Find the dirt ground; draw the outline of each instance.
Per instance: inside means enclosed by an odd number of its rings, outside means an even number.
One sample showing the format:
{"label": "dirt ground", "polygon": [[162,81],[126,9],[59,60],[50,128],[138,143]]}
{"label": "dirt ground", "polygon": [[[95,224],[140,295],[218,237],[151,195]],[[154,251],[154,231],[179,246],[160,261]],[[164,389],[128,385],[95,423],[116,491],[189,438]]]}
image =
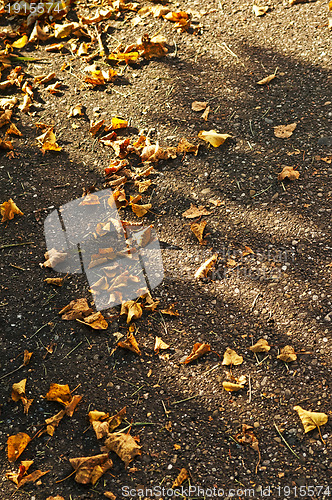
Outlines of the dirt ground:
{"label": "dirt ground", "polygon": [[[1,203],[13,199],[23,214],[0,224],[1,285],[0,432],[1,499],[17,498],[43,500],[58,495],[67,500],[103,498],[106,491],[120,498],[171,498],[175,489],[174,482],[183,467],[191,476],[178,489],[183,498],[300,498],[328,499],[332,496],[331,305],[332,246],[331,241],[332,116],[331,43],[328,6],[325,0],[291,6],[282,1],[268,2],[269,10],[261,17],[254,16],[251,2],[207,0],[164,4],[173,12],[192,10],[192,26],[182,33],[169,21],[151,15],[135,20],[139,8],[153,3],[143,2],[134,10],[125,9],[114,17],[87,26],[93,35],[99,32],[107,55],[136,42],[141,35],[158,33],[167,39],[168,54],[161,58],[140,59],[133,64],[112,66],[119,73],[113,82],[93,87],[85,83],[84,68],[96,62],[102,70],[110,68],[108,59],[97,57],[91,62],[73,52],[71,41],[91,43],[91,37],[51,38],[13,49],[15,56],[35,58],[12,62],[12,68],[3,69],[1,81],[5,81],[10,70],[19,64],[33,90],[33,101],[27,113],[14,106],[11,120],[23,135],[10,137],[14,149],[0,151]],[[134,322],[141,355],[116,347],[121,334],[125,337],[129,328],[119,306],[102,312],[109,324],[106,330],[93,330],[83,323],[62,320],[58,312],[72,300],[85,297],[91,305],[92,297],[85,275],[68,274],[62,287],[48,285],[45,278],[64,276],[39,265],[45,261],[44,220],[51,211],[93,189],[99,190],[108,186],[104,170],[115,157],[114,150],[98,141],[103,133],[90,134],[90,121],[104,120],[108,125],[116,115],[130,122],[119,134],[133,142],[143,133],[163,147],[177,146],[182,137],[199,146],[198,154],[179,153],[175,159],[159,160],[148,178],[153,181],[139,203],[153,205],[143,218],[135,217],[129,205],[119,212],[122,219],[154,225],[161,243],[165,278],[151,295],[160,302],[155,311],[146,311]],[[113,451],[109,454],[114,466],[93,485],[76,483],[70,458],[98,455],[104,445],[89,424],[88,414],[92,409],[115,415],[126,406],[126,417],[114,432],[128,432],[138,438],[141,451],[127,466]],[[60,403],[44,399],[51,383],[68,384],[72,392],[83,396],[72,417],[64,416],[52,437],[45,433],[33,438],[16,463],[7,460],[7,438],[22,431],[32,437],[44,428],[45,420],[63,409]],[[246,376],[246,386],[237,392],[226,392],[223,385],[231,368],[221,364],[227,346],[243,357],[243,363],[231,369],[233,377]],[[17,471],[21,460],[34,460],[28,473],[38,470],[49,473],[19,489],[5,476],[8,471]],[[17,31],[24,18],[1,13],[1,49],[24,34]],[[328,415],[328,423],[306,433],[294,406]],[[60,151],[44,151],[35,139],[43,132],[34,125],[38,122],[53,125]],[[218,149],[198,138],[199,131],[212,129],[232,136]],[[34,400],[26,415],[21,402],[11,399],[12,385],[26,378],[26,397]],[[97,4],[77,3],[58,24],[76,21],[79,13],[92,16]],[[53,94],[33,79],[52,72],[61,83],[60,92]],[[182,362],[197,342],[210,344],[211,351],[189,365]],[[219,256],[214,271],[201,280],[193,277],[200,265],[215,253]],[[205,245],[200,245],[189,225],[206,220]],[[298,358],[288,364],[276,358],[285,345],[292,345]],[[205,207],[210,214],[190,220],[182,215],[192,205]],[[278,175],[286,165],[299,171],[299,179],[279,182]],[[274,126],[297,124],[290,138],[276,138]],[[254,354],[249,348],[263,337],[272,348],[268,353]],[[22,102],[24,94],[16,85],[0,91],[0,99],[15,96]],[[206,120],[191,107],[194,101],[206,102],[211,109]],[[171,347],[157,356],[152,348],[157,335]],[[80,104],[86,108],[82,117],[67,117],[72,106]],[[48,45],[61,42],[65,45],[61,52],[46,52]],[[22,367],[24,350],[34,353],[29,364]],[[174,303],[179,316],[160,313]],[[262,86],[256,82],[276,72],[276,78]],[[99,49],[97,35],[88,49],[88,55]],[[241,441],[244,423],[253,428],[246,431],[247,444]],[[137,194],[130,181],[125,186],[126,194]],[[0,129],[2,139],[7,141],[6,126]],[[136,155],[131,171],[139,167]]]}

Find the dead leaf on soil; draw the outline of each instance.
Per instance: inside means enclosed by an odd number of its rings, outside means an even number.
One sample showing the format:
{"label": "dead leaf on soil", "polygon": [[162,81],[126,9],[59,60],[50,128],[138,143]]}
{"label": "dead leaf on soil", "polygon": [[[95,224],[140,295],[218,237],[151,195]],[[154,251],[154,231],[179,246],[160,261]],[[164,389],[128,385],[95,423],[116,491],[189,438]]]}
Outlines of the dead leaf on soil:
{"label": "dead leaf on soil", "polygon": [[192,231],[198,240],[200,245],[206,245],[206,240],[204,240],[203,236],[204,230],[207,224],[207,222],[206,221],[202,221],[197,223],[192,223],[191,226],[190,225]]}
{"label": "dead leaf on soil", "polygon": [[46,431],[48,435],[53,436],[56,428],[57,428],[60,422],[66,413],[65,409],[60,411],[55,415],[45,420],[46,426]]}
{"label": "dead leaf on soil", "polygon": [[279,181],[283,181],[286,178],[292,181],[298,179],[300,175],[300,173],[292,167],[290,166],[285,166],[282,171],[282,172],[278,174],[278,179]]}
{"label": "dead leaf on soil", "polygon": [[264,78],[257,82],[257,84],[262,85],[268,84],[269,83],[276,78],[276,74],[272,74]]}
{"label": "dead leaf on soil", "polygon": [[109,417],[108,413],[96,411],[89,412],[89,420],[92,425],[98,439],[105,437],[120,425],[126,414],[126,406],[115,415]]}
{"label": "dead leaf on soil", "polygon": [[174,308],[176,307],[175,304],[171,304],[167,309],[164,309],[160,311],[161,313],[173,316],[179,316],[179,312]]}
{"label": "dead leaf on soil", "polygon": [[0,206],[0,210],[2,217],[2,221],[0,222],[5,222],[13,219],[15,215],[23,215],[23,213],[17,206],[14,201],[10,198],[7,202],[2,203]]}
{"label": "dead leaf on soil", "polygon": [[117,496],[112,493],[113,492],[107,491],[105,493],[104,491],[104,496],[109,499],[112,500],[116,500]]}
{"label": "dead leaf on soil", "polygon": [[152,183],[152,182],[149,178],[148,180],[142,181],[140,181],[136,180],[134,184],[138,187],[138,189],[139,193],[143,193],[149,188]]}
{"label": "dead leaf on soil", "polygon": [[64,278],[47,278],[43,280],[48,284],[58,286],[62,286],[64,282]]}
{"label": "dead leaf on soil", "polygon": [[62,496],[58,495],[54,496],[56,497],[51,496],[46,499],[47,500],[65,500]]}
{"label": "dead leaf on soil", "polygon": [[305,433],[309,432],[317,427],[318,429],[322,426],[326,424],[328,420],[328,415],[324,414],[326,413],[312,412],[308,411],[299,406],[295,406],[293,409],[297,412],[301,420]]}
{"label": "dead leaf on soil", "polygon": [[194,276],[195,279],[199,279],[201,278],[208,277],[207,276],[209,272],[215,264],[217,260],[218,256],[218,254],[216,253],[204,262],[201,265],[195,273]]}
{"label": "dead leaf on soil", "polygon": [[269,6],[263,6],[253,5],[253,7],[252,8],[255,15],[255,16],[259,17],[265,15],[269,9]]}
{"label": "dead leaf on soil", "polygon": [[253,346],[249,347],[250,350],[255,353],[264,352],[269,352],[271,348],[266,340],[262,338],[263,339],[259,339]]}
{"label": "dead leaf on soil", "polygon": [[2,140],[0,137],[0,149],[5,150],[9,150],[9,151],[13,150],[13,146],[11,142],[12,141],[6,140]]}
{"label": "dead leaf on soil", "polygon": [[192,110],[198,112],[205,110],[208,104],[208,102],[197,101],[193,101],[191,106]]}
{"label": "dead leaf on soil", "polygon": [[45,399],[49,400],[50,401],[56,401],[66,406],[71,402],[72,398],[72,396],[68,385],[67,384],[63,384],[51,383],[50,386],[49,390],[45,397]]}
{"label": "dead leaf on soil", "polygon": [[42,150],[47,151],[57,151],[57,152],[62,150],[62,147],[58,145],[56,141],[56,137],[53,131],[53,127],[50,127],[46,132],[36,138],[37,142],[38,141],[41,146]]}
{"label": "dead leaf on soil", "polygon": [[18,473],[11,473],[13,472],[6,473],[7,478],[12,481],[16,484],[18,489],[25,484],[31,482],[36,482],[41,477],[49,472],[48,470],[44,472],[37,470],[28,475],[25,475],[28,469],[33,463],[33,461],[22,461]]}
{"label": "dead leaf on soil", "polygon": [[28,350],[24,350],[24,354],[23,365],[26,366],[30,363],[31,358],[33,354],[33,352],[29,352]]}
{"label": "dead leaf on soil", "polygon": [[289,138],[293,133],[297,126],[297,123],[293,123],[288,125],[283,125],[275,126],[274,129],[274,135],[279,138]]}
{"label": "dead leaf on soil", "polygon": [[59,315],[62,315],[62,320],[69,320],[84,319],[84,317],[89,316],[93,313],[92,309],[85,298],[81,298],[72,301],[66,306],[60,310]]}
{"label": "dead leaf on soil", "polygon": [[209,143],[213,146],[215,147],[219,147],[221,145],[225,142],[227,138],[231,138],[232,136],[228,134],[220,134],[216,131],[215,130],[205,131],[203,130],[198,133],[198,137]]}
{"label": "dead leaf on soil", "polygon": [[195,145],[189,142],[186,138],[182,137],[179,142],[178,146],[177,147],[177,151],[181,153],[192,153],[196,156],[197,156],[199,148],[199,145]]}
{"label": "dead leaf on soil", "polygon": [[256,469],[255,472],[257,473],[258,466],[260,462],[261,458],[261,454],[260,453],[258,440],[251,430],[252,428],[251,426],[244,424],[242,424],[242,432],[236,434],[235,436],[235,440],[242,444],[249,444],[254,450],[258,452],[259,459],[256,465]]}
{"label": "dead leaf on soil", "polygon": [[124,341],[119,341],[117,345],[122,348],[129,350],[140,356],[141,354],[138,344],[132,332],[131,334],[128,334],[126,340]]}
{"label": "dead leaf on soil", "polygon": [[6,132],[6,135],[22,136],[23,134],[19,130],[14,123],[10,123],[10,125]]}
{"label": "dead leaf on soil", "polygon": [[136,47],[135,45],[135,50],[139,51],[140,55],[146,59],[150,59],[154,57],[160,58],[165,56],[168,52],[168,50],[165,46],[167,42],[165,38],[160,35],[152,38],[148,34],[144,34],[142,38],[138,40]]}
{"label": "dead leaf on soil", "polygon": [[170,346],[164,342],[161,338],[161,337],[156,336],[155,338],[154,351],[157,355],[158,354],[160,350],[165,350],[169,348]]}
{"label": "dead leaf on soil", "polygon": [[54,248],[52,248],[44,254],[44,256],[46,260],[43,264],[39,264],[43,267],[54,268],[58,264],[66,260],[68,256],[68,254],[62,251],[59,251]]}
{"label": "dead leaf on soil", "polygon": [[69,459],[72,466],[76,472],[75,477],[75,481],[82,484],[90,484],[95,485],[96,483],[103,474],[113,466],[112,460],[108,458],[108,453],[103,453],[105,454],[101,454],[89,457],[81,457]]}
{"label": "dead leaf on soil", "polygon": [[277,357],[277,359],[289,363],[287,362],[292,362],[296,360],[297,358],[297,356],[293,347],[289,345],[287,345],[280,350],[280,354]]}
{"label": "dead leaf on soil", "polygon": [[150,204],[141,205],[133,203],[130,203],[132,210],[138,217],[142,217],[152,208],[152,204],[148,203]]}
{"label": "dead leaf on soil", "polygon": [[23,99],[22,103],[18,106],[18,109],[23,112],[28,112],[32,103],[32,101],[29,95],[27,94],[25,94],[23,98]]}
{"label": "dead leaf on soil", "polygon": [[33,401],[33,399],[27,399],[25,392],[26,383],[27,379],[23,379],[18,383],[14,383],[12,387],[12,391],[11,396],[13,401],[17,402],[17,401],[21,400],[23,405],[25,415],[26,414],[27,414],[30,407]]}
{"label": "dead leaf on soil", "polygon": [[142,316],[143,312],[142,309],[141,304],[131,300],[125,302],[123,302],[121,306],[120,316],[126,314],[127,316],[127,324],[129,324],[132,319],[138,319]]}
{"label": "dead leaf on soil", "polygon": [[184,468],[182,468],[176,479],[174,481],[172,485],[172,488],[175,488],[180,486],[187,480],[190,478],[188,471]]}
{"label": "dead leaf on soil", "polygon": [[25,433],[21,432],[18,433],[18,434],[10,436],[9,437],[7,441],[7,453],[8,459],[11,463],[12,462],[16,461],[17,459],[25,449],[31,440],[30,436]]}
{"label": "dead leaf on soil", "polygon": [[250,254],[254,254],[254,252],[250,247],[246,246],[245,245],[245,250],[242,251],[242,256],[246,256]]}
{"label": "dead leaf on soil", "polygon": [[83,320],[77,319],[78,322],[88,325],[90,327],[95,330],[105,330],[108,328],[108,324],[104,317],[99,310],[97,312],[85,317],[84,318]]}
{"label": "dead leaf on soil", "polygon": [[240,390],[244,388],[244,386],[243,384],[239,384],[226,381],[222,381],[224,382],[222,384],[224,389],[228,392],[235,392]]}
{"label": "dead leaf on soil", "polygon": [[243,358],[242,356],[237,354],[235,351],[228,347],[227,347],[226,351],[225,351],[222,363],[222,365],[238,365],[242,364],[243,360]]}
{"label": "dead leaf on soil", "polygon": [[205,207],[201,205],[197,207],[192,204],[191,204],[190,208],[183,212],[182,216],[186,218],[196,218],[201,216],[210,215],[211,213]]}
{"label": "dead leaf on soil", "polygon": [[[128,127],[128,121],[117,117],[113,117],[111,121],[111,130],[126,128]],[[106,128],[105,130],[106,132],[110,129]]]}
{"label": "dead leaf on soil", "polygon": [[201,343],[199,342],[194,344],[192,351],[183,363],[187,364],[201,357],[205,354],[211,351],[211,348],[209,344]]}
{"label": "dead leaf on soil", "polygon": [[102,119],[95,122],[92,120],[91,119],[89,132],[94,136],[96,135],[96,134],[104,124],[106,120]]}
{"label": "dead leaf on soil", "polygon": [[191,22],[190,14],[184,11],[179,11],[181,12],[170,12],[163,16],[163,18],[176,23],[174,26],[177,30],[178,29],[183,32],[188,30],[190,26]]}
{"label": "dead leaf on soil", "polygon": [[71,107],[70,110],[69,115],[68,113],[68,118],[72,117],[83,116],[84,116],[84,109],[83,105],[79,104],[76,105]]}
{"label": "dead leaf on soil", "polygon": [[109,435],[105,442],[106,447],[110,450],[115,452],[125,464],[126,467],[128,467],[129,463],[133,460],[136,455],[141,455],[140,447],[132,436],[128,434],[120,433],[114,433]]}

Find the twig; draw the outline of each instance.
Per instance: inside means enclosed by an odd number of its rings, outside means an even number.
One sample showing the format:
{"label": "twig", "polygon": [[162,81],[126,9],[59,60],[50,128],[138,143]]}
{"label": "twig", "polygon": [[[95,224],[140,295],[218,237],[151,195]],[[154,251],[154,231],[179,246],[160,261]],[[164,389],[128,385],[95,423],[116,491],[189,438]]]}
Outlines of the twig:
{"label": "twig", "polygon": [[301,461],[301,459],[294,451],[290,446],[281,433],[278,428],[275,422],[274,421],[274,426],[278,433],[280,437],[290,451]]}
{"label": "twig", "polygon": [[4,375],[0,377],[0,381],[1,380],[6,377],[14,373],[19,370],[25,366],[26,365],[22,364],[17,368],[15,369],[10,372],[9,372]]}
{"label": "twig", "polygon": [[170,403],[173,405],[182,403],[195,398],[198,397],[199,397],[199,395],[196,395],[189,397],[185,399]]}
{"label": "twig", "polygon": [[255,306],[257,300],[259,296],[260,294],[261,296],[261,292],[258,292],[252,304],[251,309],[252,311]]}
{"label": "twig", "polygon": [[147,422],[139,422],[137,423],[132,423],[123,429],[119,430],[119,432],[125,432],[125,431],[133,426],[137,426],[152,425],[158,425],[157,423]]}
{"label": "twig", "polygon": [[32,338],[38,333],[45,327],[48,326],[48,323],[46,323],[43,325],[35,332],[29,337],[27,338],[31,339]]}
{"label": "twig", "polygon": [[254,133],[252,127],[252,120],[249,120],[249,125],[252,136],[254,137]]}
{"label": "twig", "polygon": [[167,418],[169,416],[167,415],[171,412],[168,410],[167,410],[163,401],[162,399],[161,401]]}
{"label": "twig", "polygon": [[2,245],[0,248],[0,250],[7,248],[21,246],[30,245],[34,243],[35,242],[23,242],[25,243],[20,243],[10,244]]}
{"label": "twig", "polygon": [[82,341],[74,347],[69,353],[66,353],[68,354],[61,359],[63,359],[67,358],[70,354],[76,350],[76,349],[84,342]]}
{"label": "twig", "polygon": [[252,394],[251,387],[251,382],[250,373],[248,378],[249,392],[249,398],[248,402],[251,403]]}
{"label": "twig", "polygon": [[254,195],[252,196],[254,197],[258,196],[269,190],[272,186],[272,184],[270,185],[265,189]]}
{"label": "twig", "polygon": [[12,264],[9,264],[9,266],[22,271],[27,271],[23,268]]}
{"label": "twig", "polygon": [[203,374],[203,376],[205,376],[212,371],[220,367],[220,365],[218,364],[216,365]]}
{"label": "twig", "polygon": [[133,396],[144,387],[144,383],[142,386],[138,388],[135,392],[130,395],[131,398]]}

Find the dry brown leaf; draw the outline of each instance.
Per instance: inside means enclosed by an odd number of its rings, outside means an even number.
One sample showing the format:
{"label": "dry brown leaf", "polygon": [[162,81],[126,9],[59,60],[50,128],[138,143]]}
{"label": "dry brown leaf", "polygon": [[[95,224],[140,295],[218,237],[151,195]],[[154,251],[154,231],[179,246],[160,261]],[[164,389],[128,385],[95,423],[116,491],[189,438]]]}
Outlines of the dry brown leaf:
{"label": "dry brown leaf", "polygon": [[56,77],[56,73],[52,72],[50,72],[50,73],[37,76],[34,79],[34,83],[41,84],[46,84],[48,83]]}
{"label": "dry brown leaf", "polygon": [[154,351],[157,355],[158,354],[160,350],[165,350],[169,348],[170,346],[164,342],[161,338],[161,337],[156,336],[155,338]]}
{"label": "dry brown leaf", "polygon": [[265,339],[262,338],[258,340],[253,346],[249,347],[250,350],[255,353],[264,352],[269,352],[271,348],[268,343]]}
{"label": "dry brown leaf", "polygon": [[150,59],[154,57],[160,58],[165,56],[169,52],[165,46],[167,40],[162,37],[155,37],[151,38],[146,34],[140,39],[139,39],[135,48],[140,54],[140,55],[146,59]]}
{"label": "dry brown leaf", "polygon": [[222,384],[224,389],[228,392],[235,392],[240,390],[244,388],[244,385],[230,382],[224,380]]}
{"label": "dry brown leaf", "polygon": [[67,320],[84,319],[84,317],[89,316],[93,313],[92,307],[91,309],[85,297],[71,301],[67,306],[60,310],[59,314],[62,315],[62,320]]}
{"label": "dry brown leaf", "polygon": [[210,215],[211,213],[205,207],[201,205],[197,207],[192,204],[191,204],[190,208],[183,212],[182,216],[186,218],[196,218],[201,216]]}
{"label": "dry brown leaf", "polygon": [[105,442],[106,447],[110,450],[115,452],[125,464],[126,467],[128,467],[129,463],[133,460],[136,455],[141,455],[140,447],[132,436],[128,434],[120,433],[111,433]]}
{"label": "dry brown leaf", "polygon": [[8,109],[4,111],[1,108],[0,111],[0,128],[7,124],[9,124],[12,116],[12,110]]}
{"label": "dry brown leaf", "polygon": [[99,311],[97,312],[85,317],[84,320],[77,319],[78,322],[82,323],[87,325],[93,329],[98,330],[104,330],[108,328],[108,324],[101,312]]}
{"label": "dry brown leaf", "polygon": [[22,103],[18,106],[18,109],[23,112],[28,112],[32,103],[32,101],[29,95],[27,94],[25,94],[23,98],[23,99]]}
{"label": "dry brown leaf", "polygon": [[317,427],[318,429],[322,426],[326,424],[328,420],[328,415],[324,414],[326,413],[312,412],[308,411],[299,406],[295,406],[293,409],[297,411],[303,425],[305,433],[309,432]]}
{"label": "dry brown leaf", "polygon": [[115,12],[116,11],[112,8],[106,8],[100,7],[102,8],[98,8],[92,17],[89,17],[85,18],[84,16],[80,16],[80,21],[84,24],[95,24],[108,19],[113,16],[114,16]]}
{"label": "dry brown leaf", "polygon": [[46,132],[36,138],[36,139],[39,143],[44,151],[61,151],[62,147],[58,145],[56,141],[56,137],[53,131],[53,127],[50,127]]}
{"label": "dry brown leaf", "polygon": [[258,456],[259,458],[257,463],[255,472],[257,473],[258,466],[260,462],[261,458],[261,454],[260,453],[258,440],[251,430],[252,428],[251,426],[244,424],[242,424],[242,432],[236,434],[235,437],[236,441],[237,441],[242,444],[247,444],[251,446],[254,450],[258,452]]}
{"label": "dry brown leaf", "polygon": [[10,135],[21,136],[23,135],[22,132],[20,132],[14,123],[10,123],[10,125],[6,132],[6,135]]}
{"label": "dry brown leaf", "polygon": [[102,119],[95,122],[92,120],[91,119],[89,132],[94,136],[96,135],[96,134],[101,128],[104,125],[105,121],[106,120]]}
{"label": "dry brown leaf", "polygon": [[24,350],[24,354],[23,365],[26,366],[30,363],[31,358],[33,354],[33,352],[29,352],[28,350]]}
{"label": "dry brown leaf", "polygon": [[281,360],[281,361],[287,362],[292,362],[296,360],[297,358],[297,356],[293,347],[289,345],[287,345],[280,350],[280,354],[276,357]]}
{"label": "dry brown leaf", "polygon": [[279,181],[283,181],[286,178],[292,181],[298,179],[300,175],[300,173],[292,167],[290,166],[285,166],[282,171],[282,172],[278,174],[278,179]]}
{"label": "dry brown leaf", "polygon": [[274,129],[274,135],[279,138],[289,138],[293,133],[297,126],[297,123],[293,123],[288,125],[283,125],[275,126]]}
{"label": "dry brown leaf", "polygon": [[53,436],[55,431],[55,430],[66,413],[66,411],[64,410],[62,410],[55,415],[45,420],[46,426],[46,431],[48,435]]}
{"label": "dry brown leaf", "polygon": [[122,348],[129,350],[140,356],[141,354],[138,344],[133,334],[134,333],[129,333],[125,341],[119,341],[117,345]]}
{"label": "dry brown leaf", "polygon": [[54,496],[56,497],[52,496],[46,498],[48,499],[45,500],[65,500],[62,496],[58,495]]}
{"label": "dry brown leaf", "polygon": [[164,309],[160,311],[161,313],[173,316],[179,316],[179,312],[174,308],[176,307],[175,304],[171,304],[167,309]]}
{"label": "dry brown leaf", "polygon": [[191,106],[192,110],[198,112],[205,110],[208,104],[207,102],[198,101],[194,101]]}
{"label": "dry brown leaf", "polygon": [[192,153],[196,156],[197,156],[199,148],[199,145],[195,145],[189,142],[186,138],[182,137],[179,142],[177,149],[178,152],[187,153]]}
{"label": "dry brown leaf", "polygon": [[43,264],[39,264],[43,267],[53,268],[58,264],[66,260],[68,256],[68,254],[62,251],[59,251],[54,248],[52,248],[44,254],[44,256],[46,260]]}
{"label": "dry brown leaf", "polygon": [[83,105],[79,104],[76,105],[71,107],[68,115],[69,119],[71,117],[84,116],[84,109]]}
{"label": "dry brown leaf", "polygon": [[127,324],[129,324],[132,319],[139,319],[142,315],[143,311],[142,310],[141,304],[131,300],[130,300],[123,303],[122,302],[121,308],[120,315],[126,314],[127,316]]}
{"label": "dry brown leaf", "polygon": [[190,27],[191,22],[190,15],[190,14],[184,11],[179,11],[181,12],[170,12],[163,16],[163,18],[176,23],[174,27],[179,30],[183,32],[183,31],[187,31]]}
{"label": "dry brown leaf", "polygon": [[64,278],[47,278],[43,280],[48,284],[54,285],[57,286],[62,286],[64,281]]}
{"label": "dry brown leaf", "polygon": [[138,188],[139,193],[143,193],[149,188],[152,183],[152,182],[149,178],[148,180],[142,181],[135,180],[135,186],[139,187]]}
{"label": "dry brown leaf", "polygon": [[242,256],[246,256],[250,254],[254,254],[254,252],[250,247],[246,246],[245,245],[245,249],[242,253]]}
{"label": "dry brown leaf", "polygon": [[112,493],[113,492],[107,491],[105,493],[104,491],[104,496],[109,499],[112,500],[116,500],[117,496]]}
{"label": "dry brown leaf", "polygon": [[13,146],[11,142],[12,141],[6,140],[2,140],[0,137],[0,149],[5,150],[9,150],[9,151],[13,150]]}
{"label": "dry brown leaf", "polygon": [[7,478],[12,481],[18,486],[22,478],[29,468],[34,462],[35,461],[32,460],[28,461],[21,461],[18,472],[7,472],[6,475]]}
{"label": "dry brown leaf", "polygon": [[112,460],[108,458],[108,453],[104,453],[90,457],[81,457],[69,459],[72,466],[76,471],[75,478],[76,482],[83,484],[90,484],[95,485],[99,478],[108,470],[113,466]]}
{"label": "dry brown leaf", "polygon": [[242,356],[237,354],[235,351],[228,347],[227,346],[226,352],[225,350],[224,357],[222,363],[222,365],[238,365],[242,364],[243,360],[243,358]]}
{"label": "dry brown leaf", "polygon": [[263,6],[253,5],[253,7],[252,8],[255,15],[255,16],[259,17],[265,15],[269,9],[269,6]]}
{"label": "dry brown leaf", "polygon": [[55,383],[51,383],[50,388],[48,392],[44,398],[50,401],[56,401],[66,406],[67,405],[71,402],[72,398],[72,396],[68,385],[66,384],[64,385]]}
{"label": "dry brown leaf", "polygon": [[208,277],[207,276],[209,272],[215,264],[217,260],[218,256],[218,254],[216,253],[204,262],[201,265],[195,273],[194,276],[195,279],[199,279],[201,278]]}
{"label": "dry brown leaf", "polygon": [[16,461],[17,459],[21,454],[27,446],[31,440],[30,436],[25,433],[21,432],[18,433],[18,434],[10,436],[9,437],[7,441],[7,453],[8,459],[11,463],[12,462]]}
{"label": "dry brown leaf", "polygon": [[83,396],[79,395],[74,395],[73,397],[72,395],[72,400],[67,404],[65,408],[65,412],[67,416],[72,417],[75,410],[77,406],[80,402],[81,401]]}
{"label": "dry brown leaf", "polygon": [[262,85],[268,84],[269,83],[276,78],[276,74],[272,74],[268,76],[257,82],[257,84]]}
{"label": "dry brown leaf", "polygon": [[207,106],[207,107],[201,116],[201,118],[205,120],[206,121],[207,121],[210,110],[210,106]]}
{"label": "dry brown leaf", "polygon": [[202,221],[197,223],[192,223],[191,226],[190,225],[192,231],[198,240],[200,245],[206,245],[206,240],[204,240],[203,236],[204,230],[207,224],[207,222],[206,221]]}
{"label": "dry brown leaf", "polygon": [[23,405],[25,415],[26,414],[27,414],[30,407],[33,401],[33,399],[27,399],[25,392],[26,383],[27,379],[23,379],[18,383],[14,383],[12,387],[12,392],[11,396],[13,401],[17,402],[17,401],[21,400]]}
{"label": "dry brown leaf", "polygon": [[2,221],[0,222],[5,222],[13,219],[15,215],[23,215],[23,213],[17,206],[14,201],[10,198],[7,202],[2,203],[0,206],[0,210],[2,217]]}
{"label": "dry brown leaf", "polygon": [[199,358],[205,354],[211,351],[211,348],[209,344],[201,343],[199,342],[194,344],[192,351],[183,363],[187,364]]}
{"label": "dry brown leaf", "polygon": [[220,134],[216,131],[215,130],[205,131],[203,130],[198,133],[198,137],[209,143],[213,146],[215,147],[219,147],[221,145],[225,142],[227,138],[231,138],[232,136],[228,134]]}
{"label": "dry brown leaf", "polygon": [[128,121],[117,117],[113,117],[111,121],[111,130],[126,128],[128,127]]}
{"label": "dry brown leaf", "polygon": [[142,217],[152,208],[152,204],[139,205],[134,203],[130,203],[132,210],[138,217]]}
{"label": "dry brown leaf", "polygon": [[172,488],[175,488],[180,486],[190,477],[188,471],[184,468],[183,467],[175,480],[172,485]]}

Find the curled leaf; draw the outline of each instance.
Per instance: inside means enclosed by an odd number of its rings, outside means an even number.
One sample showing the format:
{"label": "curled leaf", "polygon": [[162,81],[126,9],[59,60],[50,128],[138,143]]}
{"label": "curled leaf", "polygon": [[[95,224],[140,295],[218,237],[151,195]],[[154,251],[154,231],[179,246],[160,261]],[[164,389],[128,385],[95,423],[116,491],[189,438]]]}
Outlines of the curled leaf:
{"label": "curled leaf", "polygon": [[190,225],[192,231],[198,240],[201,245],[205,245],[207,243],[206,242],[203,237],[204,230],[207,224],[207,222],[206,221],[202,221],[198,223],[192,223],[191,226]]}
{"label": "curled leaf", "polygon": [[18,433],[18,434],[10,436],[9,437],[7,441],[7,453],[8,459],[10,462],[14,462],[21,454],[27,446],[31,440],[30,436],[25,433],[21,432]]}
{"label": "curled leaf", "polygon": [[141,354],[138,344],[132,332],[127,337],[125,341],[119,341],[117,345],[122,348],[129,350],[140,356]]}
{"label": "curled leaf", "polygon": [[8,221],[13,219],[15,215],[23,215],[23,213],[17,206],[14,201],[10,198],[7,202],[2,203],[0,206],[0,210],[2,217],[2,222]]}
{"label": "curled leaf", "polygon": [[295,406],[293,409],[297,412],[301,420],[305,433],[309,432],[317,427],[318,428],[327,423],[329,417],[325,413],[313,412],[308,411],[299,406]]}
{"label": "curled leaf", "polygon": [[195,273],[194,278],[198,279],[206,277],[211,269],[215,264],[217,260],[218,256],[218,254],[214,254],[214,255],[201,264],[201,265]]}
{"label": "curled leaf", "polygon": [[180,486],[190,477],[188,471],[184,468],[183,467],[175,480],[172,485],[172,488],[175,488]]}
{"label": "curled leaf", "polygon": [[262,338],[263,339],[259,339],[253,346],[249,347],[250,350],[255,353],[264,352],[269,352],[271,348],[266,340]]}
{"label": "curled leaf", "polygon": [[293,347],[289,345],[286,346],[280,350],[280,354],[276,357],[280,360],[289,363],[287,362],[292,362],[296,360],[297,358],[297,356]]}
{"label": "curled leaf", "polygon": [[281,181],[282,181],[286,178],[292,181],[293,180],[295,180],[299,178],[300,174],[297,170],[294,170],[294,168],[290,166],[285,166],[282,171],[282,172],[278,174],[278,180]]}
{"label": "curled leaf", "polygon": [[194,344],[192,351],[183,363],[187,364],[201,357],[206,353],[211,351],[211,348],[209,344],[201,343],[199,342]]}
{"label": "curled leaf", "polygon": [[120,433],[111,433],[105,442],[106,447],[110,450],[115,452],[125,464],[126,468],[134,458],[134,457],[141,454],[140,447],[132,436],[128,434]]}
{"label": "curled leaf", "polygon": [[108,470],[113,466],[112,460],[108,458],[108,453],[103,453],[105,454],[101,454],[89,457],[82,457],[69,459],[72,466],[76,472],[75,477],[75,481],[82,484],[90,484],[95,485],[99,478]]}
{"label": "curled leaf", "polygon": [[169,348],[170,346],[164,342],[161,338],[161,337],[156,336],[155,341],[154,347],[154,351],[157,355],[158,354],[160,350],[165,350]]}
{"label": "curled leaf", "polygon": [[198,137],[209,143],[213,146],[215,147],[219,147],[221,145],[225,142],[227,138],[231,138],[232,136],[228,134],[220,134],[216,131],[215,130],[205,131],[203,130],[198,133]]}
{"label": "curled leaf", "polygon": [[237,354],[235,351],[228,347],[227,346],[226,352],[225,350],[224,357],[222,363],[222,365],[238,365],[242,364],[243,360],[243,358],[242,356]]}
{"label": "curled leaf", "polygon": [[257,84],[262,85],[268,84],[269,83],[276,78],[276,74],[272,74],[264,78],[257,82]]}
{"label": "curled leaf", "polygon": [[222,381],[224,382],[222,384],[224,389],[229,392],[235,392],[240,390],[244,388],[244,385],[240,384],[238,384],[226,381]]}

